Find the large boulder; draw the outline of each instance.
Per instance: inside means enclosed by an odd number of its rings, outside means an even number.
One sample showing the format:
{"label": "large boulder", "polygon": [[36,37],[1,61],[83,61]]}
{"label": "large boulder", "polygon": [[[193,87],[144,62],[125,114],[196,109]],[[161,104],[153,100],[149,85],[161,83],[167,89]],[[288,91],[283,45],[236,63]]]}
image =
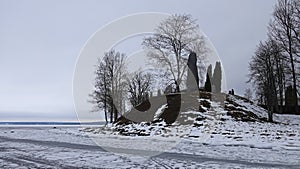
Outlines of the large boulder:
{"label": "large boulder", "polygon": [[164,120],[167,124],[171,124],[175,122],[179,114],[181,105],[181,94],[179,93],[176,93],[172,94],[166,95],[167,101],[167,107],[163,112],[158,118],[160,118]]}

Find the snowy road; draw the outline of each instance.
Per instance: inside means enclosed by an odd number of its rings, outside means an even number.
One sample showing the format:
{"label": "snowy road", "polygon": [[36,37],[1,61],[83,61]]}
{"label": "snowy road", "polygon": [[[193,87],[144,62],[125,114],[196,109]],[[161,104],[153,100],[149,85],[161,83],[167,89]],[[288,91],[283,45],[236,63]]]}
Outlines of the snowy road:
{"label": "snowy road", "polygon": [[[249,155],[262,152],[256,149],[240,146],[232,148],[228,147],[212,146],[199,144],[198,148],[206,151],[208,155],[192,154],[179,152],[165,152],[157,155],[150,158],[133,155],[123,154],[117,154],[106,151],[109,148],[97,146],[89,137],[80,137],[77,135],[64,134],[61,129],[39,128],[18,129],[2,128],[0,138],[0,168],[177,168],[202,168],[206,167],[215,168],[290,168],[300,168],[298,164],[286,161],[281,161],[274,162],[262,159],[261,161],[238,158],[234,158],[229,156],[224,156],[214,155],[209,152],[221,151],[233,151],[233,153],[238,153],[238,151],[249,151]],[[296,151],[291,154],[282,153],[292,158],[300,153]],[[279,153],[272,150],[266,150],[266,153],[274,154]],[[138,150],[127,150],[127,152]],[[195,147],[195,143],[193,143],[192,147]],[[78,129],[73,128],[74,131]]]}

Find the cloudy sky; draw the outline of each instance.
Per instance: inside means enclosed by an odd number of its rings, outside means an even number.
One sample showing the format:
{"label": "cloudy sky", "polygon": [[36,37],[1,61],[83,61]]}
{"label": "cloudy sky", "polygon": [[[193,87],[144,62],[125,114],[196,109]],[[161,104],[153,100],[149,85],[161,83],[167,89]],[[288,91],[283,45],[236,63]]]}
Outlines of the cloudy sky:
{"label": "cloudy sky", "polygon": [[224,1],[212,0],[179,1],[169,0],[164,1],[156,0],[143,1],[139,0],[118,1],[66,0],[26,0],[22,1],[14,0],[0,0],[0,103],[0,121],[37,119],[38,120],[76,120],[76,114],[74,110],[72,91],[72,80],[77,58],[81,49],[92,34],[111,21],[130,14],[145,12],[154,12],[190,14],[197,20],[202,30],[208,37],[217,50],[226,74],[227,88],[233,88],[239,94],[244,94],[248,63],[259,41],[266,38],[267,25],[270,19],[275,0],[228,0]]}

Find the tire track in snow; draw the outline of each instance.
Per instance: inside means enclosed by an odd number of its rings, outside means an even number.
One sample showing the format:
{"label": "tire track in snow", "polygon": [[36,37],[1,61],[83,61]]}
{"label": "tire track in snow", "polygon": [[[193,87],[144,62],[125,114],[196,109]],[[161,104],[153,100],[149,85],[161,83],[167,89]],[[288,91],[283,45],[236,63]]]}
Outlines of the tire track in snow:
{"label": "tire track in snow", "polygon": [[[296,169],[300,169],[299,165],[280,164],[276,163],[251,162],[244,160],[228,159],[211,157],[200,155],[189,154],[175,153],[165,152],[158,155],[151,157],[152,161],[157,158],[164,159],[176,160],[181,161],[193,161],[199,163],[210,162],[225,163],[232,164],[236,164],[254,167],[267,167],[267,168],[271,167]],[[29,139],[18,139],[0,136],[0,140],[10,142],[15,142],[31,144],[46,146],[54,147],[58,147],[74,149],[93,151],[97,151],[108,152],[104,149],[110,149],[108,148],[102,148],[96,145],[90,145],[71,143],[64,142],[50,141],[33,140]],[[146,152],[148,151],[142,150],[121,149],[121,151],[127,152],[134,151]],[[167,168],[169,166],[163,166]],[[18,162],[16,159],[16,163]]]}
{"label": "tire track in snow", "polygon": [[96,145],[89,145],[73,143],[62,142],[52,141],[33,140],[31,139],[19,139],[6,137],[0,136],[0,140],[6,141],[9,142],[15,142],[31,144],[46,146],[54,147],[58,147],[74,149],[85,150],[95,151],[99,151],[106,152],[104,149]]}

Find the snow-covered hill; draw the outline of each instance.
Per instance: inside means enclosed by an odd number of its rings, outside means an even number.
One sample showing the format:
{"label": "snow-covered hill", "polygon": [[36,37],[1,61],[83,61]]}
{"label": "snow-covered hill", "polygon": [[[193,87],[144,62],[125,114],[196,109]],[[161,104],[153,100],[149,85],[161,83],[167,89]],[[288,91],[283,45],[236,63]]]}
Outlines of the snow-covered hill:
{"label": "snow-covered hill", "polygon": [[[197,100],[197,105],[191,102],[190,97],[183,95],[181,110],[175,122],[171,124],[167,124],[162,120],[156,120],[153,122],[141,122],[137,123],[121,124],[106,128],[96,129],[86,129],[83,131],[88,131],[94,135],[100,135],[104,142],[107,135],[112,135],[119,137],[133,138],[133,140],[144,138],[148,140],[154,139],[159,140],[176,140],[176,142],[184,140],[196,141],[205,144],[233,146],[243,145],[244,146],[271,149],[287,149],[300,150],[300,116],[292,115],[281,115],[275,114],[274,119],[277,123],[271,123],[267,122],[267,114],[266,110],[256,105],[252,102],[244,98],[238,96],[222,94],[218,95],[211,95],[208,93],[202,93],[200,99],[193,96],[192,98]],[[163,102],[155,114],[160,114],[166,106]],[[139,148],[143,147],[142,144]]]}

